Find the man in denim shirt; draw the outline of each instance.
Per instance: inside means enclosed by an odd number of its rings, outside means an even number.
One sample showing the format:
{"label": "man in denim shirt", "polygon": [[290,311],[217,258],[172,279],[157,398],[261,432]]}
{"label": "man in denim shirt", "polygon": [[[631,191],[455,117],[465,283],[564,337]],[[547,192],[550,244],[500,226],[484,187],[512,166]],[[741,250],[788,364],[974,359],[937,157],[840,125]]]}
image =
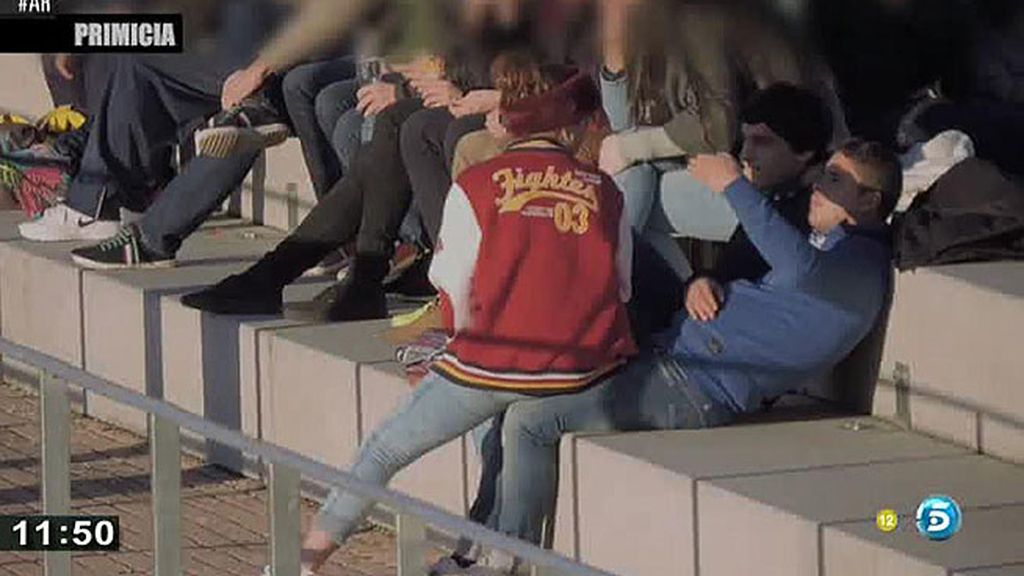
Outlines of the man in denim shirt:
{"label": "man in denim shirt", "polygon": [[804,234],[778,214],[769,197],[754,188],[738,161],[726,154],[696,157],[690,164],[691,174],[716,193],[725,195],[753,243],[771,268],[758,282],[740,280],[725,285],[719,309],[699,320],[684,313],[671,329],[659,335],[661,350],[631,362],[619,376],[580,394],[514,405],[505,417],[500,530],[539,542],[544,523],[552,518],[557,487],[557,454],[559,437],[564,433],[712,427],[728,423],[738,414],[755,411],[767,400],[827,371],[851,352],[872,327],[883,307],[891,280],[890,249],[886,221],[898,199],[902,178],[897,157],[878,144],[853,139],[833,155],[813,189],[809,217],[812,233]]}

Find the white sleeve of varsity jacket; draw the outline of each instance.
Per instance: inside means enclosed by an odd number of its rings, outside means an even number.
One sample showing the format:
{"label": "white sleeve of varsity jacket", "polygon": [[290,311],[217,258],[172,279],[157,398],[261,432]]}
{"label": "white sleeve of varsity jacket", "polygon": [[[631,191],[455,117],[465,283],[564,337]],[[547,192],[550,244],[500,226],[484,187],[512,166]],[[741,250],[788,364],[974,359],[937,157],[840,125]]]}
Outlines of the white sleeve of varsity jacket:
{"label": "white sleeve of varsity jacket", "polygon": [[619,237],[616,258],[620,298],[622,302],[627,303],[631,300],[632,294],[633,243],[633,231],[624,208],[620,217],[619,228]]}
{"label": "white sleeve of varsity jacket", "polygon": [[482,234],[473,209],[465,192],[458,184],[453,184],[447,196],[438,241],[439,247],[433,259],[429,273],[429,277],[434,286],[446,294],[452,306],[454,330],[466,328],[470,322],[469,301],[472,275],[475,269]]}

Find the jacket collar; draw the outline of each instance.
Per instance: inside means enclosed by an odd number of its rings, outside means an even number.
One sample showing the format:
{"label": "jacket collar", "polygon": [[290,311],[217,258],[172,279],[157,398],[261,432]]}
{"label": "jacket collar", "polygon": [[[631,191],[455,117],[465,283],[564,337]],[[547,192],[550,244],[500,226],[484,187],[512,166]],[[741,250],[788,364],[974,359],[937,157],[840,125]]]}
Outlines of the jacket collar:
{"label": "jacket collar", "polygon": [[812,230],[809,236],[810,243],[819,250],[825,252],[830,251],[844,239],[853,236],[866,238],[887,245],[891,244],[891,230],[888,225],[882,224],[880,225],[869,225],[851,226],[841,225],[826,233],[822,233]]}
{"label": "jacket collar", "polygon": [[846,227],[838,226],[826,233],[819,232],[814,230],[811,231],[809,238],[811,244],[820,251],[825,252],[831,251],[840,241],[847,237]]}
{"label": "jacket collar", "polygon": [[556,139],[542,136],[531,136],[513,140],[505,148],[506,151],[538,151],[559,152],[571,155],[571,151]]}

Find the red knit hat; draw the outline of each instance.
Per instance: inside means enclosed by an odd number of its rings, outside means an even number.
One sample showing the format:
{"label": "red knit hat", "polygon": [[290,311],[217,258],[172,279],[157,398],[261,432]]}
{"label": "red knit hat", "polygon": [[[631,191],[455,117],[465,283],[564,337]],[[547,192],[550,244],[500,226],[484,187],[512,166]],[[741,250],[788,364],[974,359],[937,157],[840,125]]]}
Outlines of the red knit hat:
{"label": "red knit hat", "polygon": [[601,101],[599,90],[592,78],[587,74],[575,69],[568,69],[567,78],[556,86],[544,93],[522,99],[502,108],[501,113],[501,122],[512,137],[520,137],[579,125],[590,119],[594,113],[600,109]]}

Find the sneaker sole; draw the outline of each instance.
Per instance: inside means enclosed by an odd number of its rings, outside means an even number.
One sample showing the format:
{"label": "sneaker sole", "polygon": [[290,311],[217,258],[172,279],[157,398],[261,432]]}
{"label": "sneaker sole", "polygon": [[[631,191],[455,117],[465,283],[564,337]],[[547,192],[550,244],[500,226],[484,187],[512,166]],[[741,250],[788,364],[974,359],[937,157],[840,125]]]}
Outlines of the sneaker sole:
{"label": "sneaker sole", "polygon": [[196,146],[199,156],[217,158],[225,158],[240,150],[258,150],[273,147],[285,142],[291,133],[287,125],[279,123],[252,128],[226,127],[211,128],[200,130],[196,135]]}
{"label": "sneaker sole", "polygon": [[128,270],[167,269],[177,267],[177,262],[173,260],[142,263],[132,265],[124,264],[112,264],[100,263],[72,254],[71,257],[75,264],[85,269],[105,271],[114,270]]}

